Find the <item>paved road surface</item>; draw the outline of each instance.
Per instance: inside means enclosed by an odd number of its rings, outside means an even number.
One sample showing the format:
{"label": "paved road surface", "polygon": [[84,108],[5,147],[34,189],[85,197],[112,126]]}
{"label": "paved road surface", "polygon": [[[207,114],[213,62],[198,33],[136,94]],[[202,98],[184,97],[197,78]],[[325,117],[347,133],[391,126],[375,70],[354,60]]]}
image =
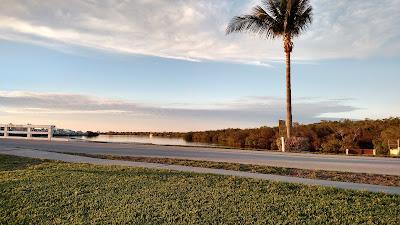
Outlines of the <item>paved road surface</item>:
{"label": "paved road surface", "polygon": [[175,158],[227,162],[234,162],[248,164],[268,165],[272,166],[311,169],[321,169],[335,171],[362,172],[367,173],[396,175],[400,176],[400,158],[394,158],[366,157],[350,156],[322,155],[293,153],[263,152],[208,148],[194,147],[159,146],[155,145],[108,143],[97,143],[70,141],[71,142],[62,142],[38,140],[28,140],[0,139],[0,150],[7,150],[20,148],[25,149],[59,152],[68,152],[98,154],[107,154],[131,156],[158,157]]}
{"label": "paved road surface", "polygon": [[60,153],[34,150],[16,149],[0,150],[0,154],[5,154],[44,159],[59,160],[74,163],[87,163],[99,165],[111,165],[128,166],[141,167],[153,169],[164,169],[178,171],[212,174],[224,175],[251,178],[281,182],[298,183],[309,185],[315,185],[362,191],[378,192],[390,194],[400,194],[400,187],[395,187],[374,185],[354,183],[340,182],[323,180],[302,178],[267,174],[263,174],[219,169],[204,168],[185,166],[160,164],[156,163],[134,162],[118,160],[112,160],[93,158],[72,155],[68,155]]}

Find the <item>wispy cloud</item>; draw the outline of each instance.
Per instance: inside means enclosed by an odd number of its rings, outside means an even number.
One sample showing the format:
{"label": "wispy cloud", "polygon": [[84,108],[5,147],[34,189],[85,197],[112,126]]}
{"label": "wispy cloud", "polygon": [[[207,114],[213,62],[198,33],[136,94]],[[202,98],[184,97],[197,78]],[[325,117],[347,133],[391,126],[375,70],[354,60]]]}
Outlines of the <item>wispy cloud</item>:
{"label": "wispy cloud", "polygon": [[[251,127],[265,125],[275,125],[278,120],[284,117],[284,99],[272,97],[263,97],[257,96],[222,102],[217,102],[205,105],[192,105],[188,103],[178,104],[171,107],[156,105],[149,105],[113,99],[98,98],[92,96],[71,94],[23,92],[13,91],[15,92],[0,92],[0,113],[12,114],[16,117],[26,118],[25,123],[32,122],[28,119],[41,113],[43,119],[47,115],[55,121],[64,121],[66,113],[70,117],[75,119],[90,115],[91,125],[85,124],[87,130],[94,126],[98,129],[111,129],[109,124],[118,125],[126,130],[129,126],[131,131],[135,129],[162,130],[190,130],[213,129],[231,127]],[[350,112],[357,109],[341,100],[305,99],[297,99],[294,105],[295,119],[301,122],[309,122],[320,121],[322,114]],[[149,120],[157,124],[157,128],[145,123]],[[163,126],[167,123],[174,123],[176,126]],[[105,118],[114,118],[106,122]],[[39,121],[45,123],[49,121]]]}
{"label": "wispy cloud", "polygon": [[[72,0],[68,1],[58,0],[45,2],[14,0],[6,0],[1,3],[7,6],[7,10],[0,10],[0,39],[29,42],[57,48],[64,48],[71,45],[132,54],[138,54],[193,61],[210,60],[226,61],[265,66],[269,66],[271,61],[281,60],[283,54],[280,41],[261,40],[247,35],[224,36],[224,28],[232,16],[246,12],[253,5],[261,1],[248,2],[225,0],[214,1],[208,0],[179,0],[175,1],[155,0],[128,1],[122,0],[92,1]],[[311,2],[315,10],[314,22],[309,31],[295,43],[295,60],[310,60],[340,58],[360,58],[375,55],[398,55],[400,51],[400,30],[396,27],[400,22],[399,10],[400,1],[394,0],[356,0],[352,1],[344,0],[333,1],[325,0],[316,0]]]}

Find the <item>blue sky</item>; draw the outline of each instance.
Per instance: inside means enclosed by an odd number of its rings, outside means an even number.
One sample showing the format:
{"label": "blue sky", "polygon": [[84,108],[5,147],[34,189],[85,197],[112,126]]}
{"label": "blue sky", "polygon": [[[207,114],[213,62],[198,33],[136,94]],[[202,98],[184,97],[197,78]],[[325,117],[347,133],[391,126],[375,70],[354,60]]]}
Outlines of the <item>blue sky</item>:
{"label": "blue sky", "polygon": [[[54,124],[60,127],[85,130],[180,131],[214,129],[232,127],[256,127],[264,125],[276,125],[278,119],[284,118],[284,97],[285,91],[283,53],[280,40],[260,40],[254,36],[243,34],[224,36],[224,28],[231,17],[246,12],[260,1],[176,1],[168,4],[160,0],[125,1],[110,0],[101,2],[85,1],[57,1],[44,5],[31,1],[10,1],[8,12],[0,10],[0,122]],[[314,8],[314,22],[309,31],[295,41],[292,76],[294,111],[294,120],[307,123],[329,118],[347,118],[356,119],[400,116],[399,86],[400,82],[400,31],[395,27],[399,22],[399,1],[385,1],[381,5],[373,1],[310,1]]]}

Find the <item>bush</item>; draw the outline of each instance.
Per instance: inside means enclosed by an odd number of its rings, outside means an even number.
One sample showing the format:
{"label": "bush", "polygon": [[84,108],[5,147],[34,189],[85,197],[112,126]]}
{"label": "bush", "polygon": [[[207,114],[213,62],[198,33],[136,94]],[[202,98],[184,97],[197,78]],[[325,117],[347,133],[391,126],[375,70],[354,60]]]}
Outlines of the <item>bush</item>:
{"label": "bush", "polygon": [[381,132],[381,139],[386,141],[389,140],[396,140],[400,138],[400,126],[395,126],[397,127],[390,127],[386,129]]}
{"label": "bush", "polygon": [[337,139],[329,139],[329,140],[325,142],[321,145],[322,151],[322,152],[327,153],[339,153],[341,149],[342,145],[341,141],[340,141]]}
{"label": "bush", "polygon": [[183,139],[188,142],[192,142],[193,140],[193,133],[191,132],[187,132],[189,133],[184,134]]}
{"label": "bush", "polygon": [[281,144],[280,139],[277,141],[272,141],[271,145],[269,146],[271,146],[270,149],[273,150],[282,150],[280,148]]}
{"label": "bush", "polygon": [[[310,151],[311,146],[308,138],[300,137],[292,137],[288,139],[285,139],[285,151],[297,152],[304,151]],[[277,139],[276,143],[279,149],[280,150],[282,151],[281,138]]]}
{"label": "bush", "polygon": [[377,154],[380,155],[387,155],[389,154],[389,150],[388,145],[381,141],[382,140],[376,139],[378,140],[373,140],[374,149],[375,149]]}

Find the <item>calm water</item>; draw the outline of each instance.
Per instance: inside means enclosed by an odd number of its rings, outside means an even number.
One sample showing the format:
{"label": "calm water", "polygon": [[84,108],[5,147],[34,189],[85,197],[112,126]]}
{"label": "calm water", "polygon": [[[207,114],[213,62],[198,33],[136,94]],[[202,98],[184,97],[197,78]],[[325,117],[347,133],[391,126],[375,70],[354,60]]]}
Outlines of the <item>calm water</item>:
{"label": "calm water", "polygon": [[82,139],[87,140],[93,141],[110,142],[118,142],[139,143],[147,143],[163,145],[174,145],[195,146],[212,146],[214,145],[204,143],[188,142],[187,142],[182,138],[177,138],[157,137],[153,136],[153,137],[146,136],[128,135],[98,135],[100,136],[92,137],[82,137]]}

